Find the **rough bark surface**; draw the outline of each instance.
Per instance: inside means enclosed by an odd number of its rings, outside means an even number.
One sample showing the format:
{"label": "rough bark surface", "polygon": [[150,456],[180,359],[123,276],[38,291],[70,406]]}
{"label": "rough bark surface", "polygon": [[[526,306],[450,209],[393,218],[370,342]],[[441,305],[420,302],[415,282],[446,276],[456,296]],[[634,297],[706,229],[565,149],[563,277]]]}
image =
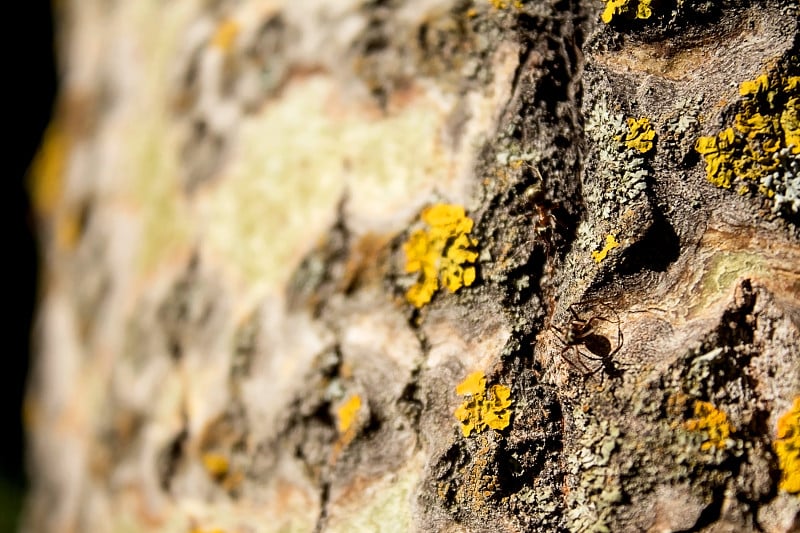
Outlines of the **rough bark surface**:
{"label": "rough bark surface", "polygon": [[[32,175],[44,260],[35,367],[25,408],[32,482],[24,531],[300,531],[797,531],[800,526],[799,451],[781,446],[778,439],[798,434],[800,383],[800,235],[798,228],[798,156],[790,142],[798,95],[798,3],[790,0],[626,2],[606,25],[603,2],[539,0],[76,1],[58,3],[63,83],[59,109]],[[708,156],[695,146],[753,114],[756,97],[777,109],[771,128],[784,128],[776,178],[720,188],[707,179]],[[434,270],[432,283],[446,284],[426,303],[408,298],[420,278],[410,262],[414,242],[424,242],[429,207],[443,204],[465,208],[462,231],[441,239],[451,277]],[[455,389],[479,371],[484,383],[459,396]],[[476,412],[472,429],[456,418]],[[768,86],[744,90],[765,74]]]}

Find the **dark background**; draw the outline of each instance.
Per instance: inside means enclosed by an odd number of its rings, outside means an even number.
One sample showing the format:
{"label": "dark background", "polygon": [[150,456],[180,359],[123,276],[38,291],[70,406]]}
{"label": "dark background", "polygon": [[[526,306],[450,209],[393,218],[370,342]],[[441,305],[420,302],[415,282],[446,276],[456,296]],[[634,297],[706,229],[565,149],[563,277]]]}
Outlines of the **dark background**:
{"label": "dark background", "polygon": [[27,192],[26,173],[51,115],[56,88],[53,43],[53,20],[49,0],[29,0],[22,2],[13,2],[7,6],[11,11],[5,38],[9,40],[4,49],[11,66],[3,84],[8,94],[7,107],[10,111],[11,124],[5,124],[6,138],[4,151],[11,165],[3,184],[2,196],[6,205],[2,212],[6,219],[3,227],[10,236],[10,249],[4,262],[9,271],[4,278],[7,289],[3,322],[6,348],[0,373],[0,418],[4,429],[0,443],[0,532],[14,531],[26,488],[24,453],[24,436],[21,420],[22,398],[25,390],[30,357],[30,330],[35,302],[38,273],[37,247],[34,232],[34,221]]}

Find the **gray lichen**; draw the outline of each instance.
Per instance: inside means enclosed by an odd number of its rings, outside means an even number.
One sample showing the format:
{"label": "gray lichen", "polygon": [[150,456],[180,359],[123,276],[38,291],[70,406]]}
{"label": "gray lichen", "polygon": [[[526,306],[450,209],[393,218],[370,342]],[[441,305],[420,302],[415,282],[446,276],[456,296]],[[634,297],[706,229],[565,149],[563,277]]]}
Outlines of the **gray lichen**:
{"label": "gray lichen", "polygon": [[585,130],[597,153],[598,166],[596,176],[600,183],[589,192],[587,199],[599,203],[601,217],[608,219],[614,213],[619,211],[620,207],[629,203],[643,195],[647,187],[646,180],[649,174],[643,155],[635,150],[627,149],[622,140],[628,131],[624,116],[609,109],[606,99],[602,97],[590,111]]}
{"label": "gray lichen", "polygon": [[780,212],[796,214],[800,213],[800,155],[792,152],[792,147],[786,147],[774,154],[777,165],[776,170],[764,177],[760,184],[767,189],[775,191],[772,201],[773,203],[772,212],[776,214]]}

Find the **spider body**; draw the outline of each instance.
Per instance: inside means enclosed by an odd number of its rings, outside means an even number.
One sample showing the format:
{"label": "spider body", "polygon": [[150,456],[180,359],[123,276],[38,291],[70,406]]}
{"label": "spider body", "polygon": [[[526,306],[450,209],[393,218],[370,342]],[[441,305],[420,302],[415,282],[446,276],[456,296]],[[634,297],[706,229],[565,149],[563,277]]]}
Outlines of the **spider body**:
{"label": "spider body", "polygon": [[[613,377],[618,377],[620,372],[613,360],[613,356],[618,353],[623,344],[623,335],[619,325],[619,317],[615,310],[606,304],[600,304],[611,312],[613,319],[597,314],[585,319],[581,317],[576,308],[579,304],[573,304],[568,308],[573,318],[565,329],[553,326],[563,346],[560,356],[568,363],[586,376],[593,375],[601,370]],[[617,330],[616,343],[612,344],[611,340],[598,330],[599,324],[604,322],[615,325]],[[600,362],[593,369],[586,360]],[[571,357],[566,355],[571,351]]]}

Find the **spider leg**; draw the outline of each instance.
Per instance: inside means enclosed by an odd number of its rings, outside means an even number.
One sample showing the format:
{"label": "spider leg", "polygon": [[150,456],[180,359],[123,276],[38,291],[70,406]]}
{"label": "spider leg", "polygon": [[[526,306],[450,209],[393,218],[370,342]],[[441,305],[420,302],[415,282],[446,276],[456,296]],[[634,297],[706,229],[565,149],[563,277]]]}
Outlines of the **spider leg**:
{"label": "spider leg", "polygon": [[593,371],[589,368],[579,359],[576,362],[566,356],[566,351],[572,348],[577,352],[580,357],[580,352],[576,346],[566,346],[561,353],[561,357],[568,363],[576,369],[583,375],[590,375]]}

